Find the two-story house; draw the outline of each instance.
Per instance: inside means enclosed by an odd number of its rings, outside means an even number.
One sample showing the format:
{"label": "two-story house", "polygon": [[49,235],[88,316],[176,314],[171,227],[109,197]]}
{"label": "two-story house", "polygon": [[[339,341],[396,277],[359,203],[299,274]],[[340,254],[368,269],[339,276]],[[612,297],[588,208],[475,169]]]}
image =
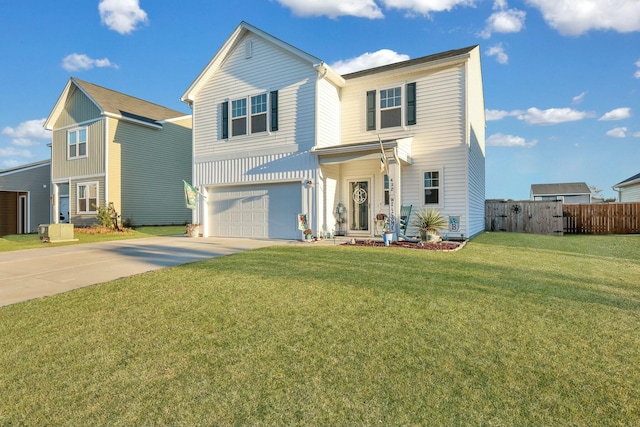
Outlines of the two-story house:
{"label": "two-story house", "polygon": [[66,85],[43,127],[53,131],[51,147],[51,171],[53,214],[52,223],[69,222],[81,226],[95,224],[98,206],[107,207],[111,202],[126,226],[184,224],[191,221],[191,211],[185,207],[182,180],[190,180],[192,174],[191,115],[180,112],[72,77]]}
{"label": "two-story house", "polygon": [[[374,236],[374,222],[380,213],[397,222],[402,206],[411,205],[412,209],[435,208],[452,221],[452,235],[472,236],[484,230],[485,156],[485,118],[479,46],[468,47],[340,76],[321,60],[243,21],[235,30],[181,97],[193,110],[194,182],[202,194],[194,219],[202,223],[205,236],[281,238],[301,238],[297,214],[306,214],[309,226],[317,236],[340,231],[353,238]],[[417,230],[410,228],[407,234],[415,235]]]}

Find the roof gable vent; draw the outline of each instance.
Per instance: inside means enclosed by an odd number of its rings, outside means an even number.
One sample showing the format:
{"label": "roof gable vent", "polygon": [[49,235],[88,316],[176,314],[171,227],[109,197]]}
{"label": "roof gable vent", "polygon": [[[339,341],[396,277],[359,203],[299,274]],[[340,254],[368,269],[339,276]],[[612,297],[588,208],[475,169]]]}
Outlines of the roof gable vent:
{"label": "roof gable vent", "polygon": [[245,43],[245,58],[248,59],[252,58],[253,54],[253,41],[251,40],[247,40]]}

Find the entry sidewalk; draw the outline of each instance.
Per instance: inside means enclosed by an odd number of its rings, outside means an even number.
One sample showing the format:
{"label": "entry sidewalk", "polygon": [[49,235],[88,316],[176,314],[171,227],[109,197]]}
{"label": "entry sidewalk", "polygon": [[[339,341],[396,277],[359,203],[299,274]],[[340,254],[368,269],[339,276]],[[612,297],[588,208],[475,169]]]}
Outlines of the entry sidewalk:
{"label": "entry sidewalk", "polygon": [[56,294],[91,285],[169,267],[268,246],[298,243],[294,241],[212,238],[189,238],[182,236],[156,237],[33,249],[0,253],[0,306],[5,306],[28,300]]}

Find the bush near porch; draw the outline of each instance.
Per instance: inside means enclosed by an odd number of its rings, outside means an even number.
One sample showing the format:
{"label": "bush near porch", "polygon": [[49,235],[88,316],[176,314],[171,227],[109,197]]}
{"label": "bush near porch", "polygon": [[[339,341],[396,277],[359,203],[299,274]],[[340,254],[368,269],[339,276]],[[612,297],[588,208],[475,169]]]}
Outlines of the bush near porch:
{"label": "bush near porch", "polygon": [[5,425],[424,425],[640,425],[640,372],[636,367],[640,359],[640,236],[547,236],[491,232],[472,239],[462,251],[448,253],[345,246],[283,245],[219,258],[137,276],[0,309],[0,385],[0,424]]}

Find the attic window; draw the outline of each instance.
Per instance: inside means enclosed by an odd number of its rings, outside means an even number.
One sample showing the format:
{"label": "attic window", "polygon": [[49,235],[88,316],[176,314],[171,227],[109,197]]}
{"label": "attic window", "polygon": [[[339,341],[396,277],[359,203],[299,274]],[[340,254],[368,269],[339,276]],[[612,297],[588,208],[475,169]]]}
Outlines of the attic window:
{"label": "attic window", "polygon": [[253,41],[251,40],[247,40],[245,43],[245,57],[246,59],[250,59],[252,57],[253,53]]}

